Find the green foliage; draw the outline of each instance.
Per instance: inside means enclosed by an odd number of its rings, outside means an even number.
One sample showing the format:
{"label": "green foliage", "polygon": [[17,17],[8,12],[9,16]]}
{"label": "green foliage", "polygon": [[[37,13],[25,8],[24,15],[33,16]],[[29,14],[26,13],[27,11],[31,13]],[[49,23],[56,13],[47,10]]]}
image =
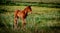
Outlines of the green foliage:
{"label": "green foliage", "polygon": [[60,8],[60,3],[49,3],[37,2],[15,2],[11,1],[7,1],[0,4],[2,5],[6,5],[15,6],[13,5],[18,6],[28,6],[29,5],[34,6],[45,7],[57,8]]}

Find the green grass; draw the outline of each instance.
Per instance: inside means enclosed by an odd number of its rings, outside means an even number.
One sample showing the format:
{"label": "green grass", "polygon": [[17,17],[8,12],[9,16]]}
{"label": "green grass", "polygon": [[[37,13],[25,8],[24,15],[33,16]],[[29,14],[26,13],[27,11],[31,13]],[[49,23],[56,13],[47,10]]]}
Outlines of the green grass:
{"label": "green grass", "polygon": [[[28,23],[26,24],[25,31],[21,29],[19,31],[16,30],[15,32],[12,28],[13,27],[13,22],[14,22],[14,11],[19,9],[19,10],[23,10],[26,6],[0,6],[0,9],[2,9],[2,10],[0,10],[1,13],[0,13],[0,18],[1,19],[0,22],[2,22],[1,24],[3,24],[3,27],[2,27],[2,25],[1,25],[0,31],[1,33],[8,32],[8,33],[60,33],[59,31],[60,31],[58,28],[60,27],[60,8],[46,8],[46,7],[38,7],[38,6],[32,6],[32,14],[28,14],[27,18],[26,18],[26,22]],[[19,27],[21,27],[21,22],[22,22],[21,19],[18,20],[18,23],[19,23],[18,25],[19,25]],[[6,12],[4,12],[6,10]],[[1,11],[3,11],[2,13]],[[5,26],[5,28],[3,28]],[[5,29],[5,28],[7,28]],[[53,29],[54,28],[54,29]],[[56,32],[55,32],[56,31]]]}
{"label": "green grass", "polygon": [[0,4],[3,5],[15,6],[28,6],[28,5],[41,7],[45,7],[56,8],[60,8],[60,3],[50,3],[38,2],[15,2],[11,1],[7,1],[5,2],[1,2]]}

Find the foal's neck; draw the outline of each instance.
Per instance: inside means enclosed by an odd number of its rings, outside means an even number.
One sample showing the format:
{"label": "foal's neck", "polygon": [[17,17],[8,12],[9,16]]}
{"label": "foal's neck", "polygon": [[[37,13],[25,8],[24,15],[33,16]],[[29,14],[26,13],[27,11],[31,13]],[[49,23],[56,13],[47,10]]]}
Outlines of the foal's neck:
{"label": "foal's neck", "polygon": [[29,13],[28,12],[28,9],[26,7],[24,10],[25,14]]}

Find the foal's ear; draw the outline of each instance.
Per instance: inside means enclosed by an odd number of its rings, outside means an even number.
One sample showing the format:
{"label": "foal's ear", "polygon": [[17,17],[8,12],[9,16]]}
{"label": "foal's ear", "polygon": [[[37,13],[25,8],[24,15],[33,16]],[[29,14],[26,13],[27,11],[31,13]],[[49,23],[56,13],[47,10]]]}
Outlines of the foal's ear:
{"label": "foal's ear", "polygon": [[31,7],[30,5],[29,7]]}
{"label": "foal's ear", "polygon": [[32,6],[27,6],[30,7]]}

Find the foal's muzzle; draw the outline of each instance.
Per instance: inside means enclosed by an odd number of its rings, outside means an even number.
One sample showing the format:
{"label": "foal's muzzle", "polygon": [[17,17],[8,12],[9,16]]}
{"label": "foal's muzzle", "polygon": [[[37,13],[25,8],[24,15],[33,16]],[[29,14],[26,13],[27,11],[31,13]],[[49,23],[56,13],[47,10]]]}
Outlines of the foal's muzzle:
{"label": "foal's muzzle", "polygon": [[29,13],[32,14],[32,11]]}

